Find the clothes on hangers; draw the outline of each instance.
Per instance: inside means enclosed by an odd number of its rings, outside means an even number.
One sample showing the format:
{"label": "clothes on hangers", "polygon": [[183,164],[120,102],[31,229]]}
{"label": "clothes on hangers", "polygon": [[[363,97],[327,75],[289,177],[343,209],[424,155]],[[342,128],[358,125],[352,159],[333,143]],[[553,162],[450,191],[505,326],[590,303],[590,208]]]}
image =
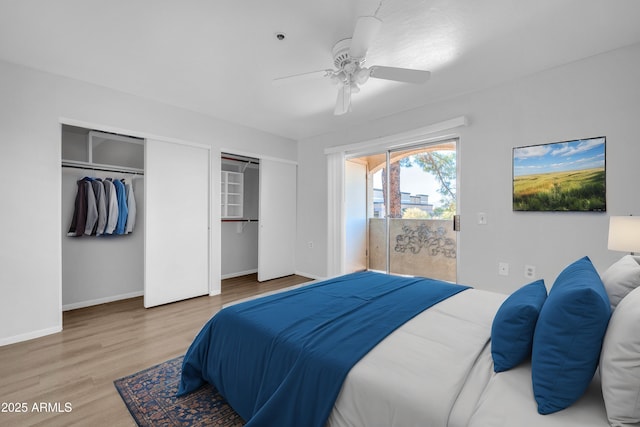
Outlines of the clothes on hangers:
{"label": "clothes on hangers", "polygon": [[92,234],[98,236],[103,235],[106,224],[107,217],[106,202],[106,196],[103,183],[101,179],[97,178],[91,182],[95,194],[98,213],[98,219],[94,228]]}
{"label": "clothes on hangers", "polygon": [[84,184],[86,188],[87,200],[87,212],[86,223],[84,231],[84,234],[91,235],[97,223],[98,219],[98,211],[97,207],[95,194],[92,183],[93,179],[88,177],[83,178]]}
{"label": "clothes on hangers", "polygon": [[136,203],[132,184],[128,182],[125,185],[126,197],[127,201],[128,213],[126,225],[126,233],[128,234],[132,232],[135,226],[136,214]]}
{"label": "clothes on hangers", "polygon": [[120,235],[125,234],[125,230],[128,213],[127,201],[125,192],[126,192],[124,184],[121,180],[114,180],[113,183],[116,190],[117,201],[118,207],[118,219],[117,224],[115,230],[115,234]]}
{"label": "clothes on hangers", "polygon": [[77,182],[77,191],[74,206],[74,211],[69,230],[67,235],[73,237],[88,235],[100,236],[105,235],[120,235],[132,233],[135,225],[136,208],[132,185],[124,180],[109,178],[102,180],[98,178],[85,177]]}
{"label": "clothes on hangers", "polygon": [[117,196],[115,187],[111,178],[106,178],[103,182],[107,199],[106,198],[107,212],[107,221],[103,235],[104,234],[109,235],[113,234],[116,228],[118,220],[119,212],[117,200]]}
{"label": "clothes on hangers", "polygon": [[[86,188],[82,179],[77,182],[77,191],[74,206],[74,212],[69,230],[67,236],[73,237],[77,236],[81,236],[84,232],[86,224],[87,204]],[[78,234],[78,230],[80,230],[80,234]]]}

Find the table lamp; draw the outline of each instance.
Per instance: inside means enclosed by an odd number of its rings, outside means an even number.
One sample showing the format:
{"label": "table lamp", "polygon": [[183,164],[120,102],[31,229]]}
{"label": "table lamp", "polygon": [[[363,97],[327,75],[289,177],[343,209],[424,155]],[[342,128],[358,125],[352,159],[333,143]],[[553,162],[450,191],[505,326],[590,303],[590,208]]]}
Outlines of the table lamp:
{"label": "table lamp", "polygon": [[640,216],[611,216],[610,219],[608,241],[608,250],[630,252],[633,256],[634,252],[640,251]]}

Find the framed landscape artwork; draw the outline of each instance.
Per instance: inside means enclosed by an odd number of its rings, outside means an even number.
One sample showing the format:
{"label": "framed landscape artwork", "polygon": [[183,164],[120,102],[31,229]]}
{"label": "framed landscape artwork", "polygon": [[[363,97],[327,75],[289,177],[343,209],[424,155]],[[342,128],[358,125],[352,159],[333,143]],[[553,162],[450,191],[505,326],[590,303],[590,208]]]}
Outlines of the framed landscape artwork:
{"label": "framed landscape artwork", "polygon": [[577,211],[606,212],[606,136],[513,148],[513,211]]}

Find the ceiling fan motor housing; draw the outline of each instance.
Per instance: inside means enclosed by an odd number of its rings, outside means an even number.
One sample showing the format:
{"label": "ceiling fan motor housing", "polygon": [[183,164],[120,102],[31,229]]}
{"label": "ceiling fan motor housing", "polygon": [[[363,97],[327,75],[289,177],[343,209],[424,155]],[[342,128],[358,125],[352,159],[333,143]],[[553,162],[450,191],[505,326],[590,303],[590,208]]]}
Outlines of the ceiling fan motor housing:
{"label": "ceiling fan motor housing", "polygon": [[345,65],[352,61],[352,59],[349,54],[349,51],[351,43],[351,38],[347,38],[340,41],[335,44],[332,51],[333,56],[333,60],[334,66],[338,69],[343,69]]}
{"label": "ceiling fan motor housing", "polygon": [[351,38],[347,39],[344,39],[336,43],[332,51],[334,60],[334,65],[337,70],[333,73],[332,77],[338,80],[343,84],[351,85],[354,93],[358,91],[357,85],[365,83],[369,76],[369,69],[362,67],[365,58],[358,59],[350,57]]}

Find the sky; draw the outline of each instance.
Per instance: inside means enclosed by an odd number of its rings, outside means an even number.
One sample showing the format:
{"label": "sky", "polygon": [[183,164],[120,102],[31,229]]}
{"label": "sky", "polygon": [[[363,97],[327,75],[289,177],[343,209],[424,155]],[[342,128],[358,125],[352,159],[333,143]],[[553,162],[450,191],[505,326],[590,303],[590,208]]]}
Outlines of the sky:
{"label": "sky", "polygon": [[[429,203],[437,207],[441,206],[440,202],[441,196],[437,191],[439,185],[433,175],[425,172],[418,166],[415,165],[409,168],[401,167],[400,186],[400,192],[407,192],[413,195],[421,194],[425,194],[429,196]],[[373,188],[382,188],[381,175],[380,173],[375,173],[373,181]]]}
{"label": "sky", "polygon": [[596,168],[604,168],[605,162],[605,137],[594,138],[557,143],[514,148],[513,157],[514,176],[518,176],[535,174]]}

